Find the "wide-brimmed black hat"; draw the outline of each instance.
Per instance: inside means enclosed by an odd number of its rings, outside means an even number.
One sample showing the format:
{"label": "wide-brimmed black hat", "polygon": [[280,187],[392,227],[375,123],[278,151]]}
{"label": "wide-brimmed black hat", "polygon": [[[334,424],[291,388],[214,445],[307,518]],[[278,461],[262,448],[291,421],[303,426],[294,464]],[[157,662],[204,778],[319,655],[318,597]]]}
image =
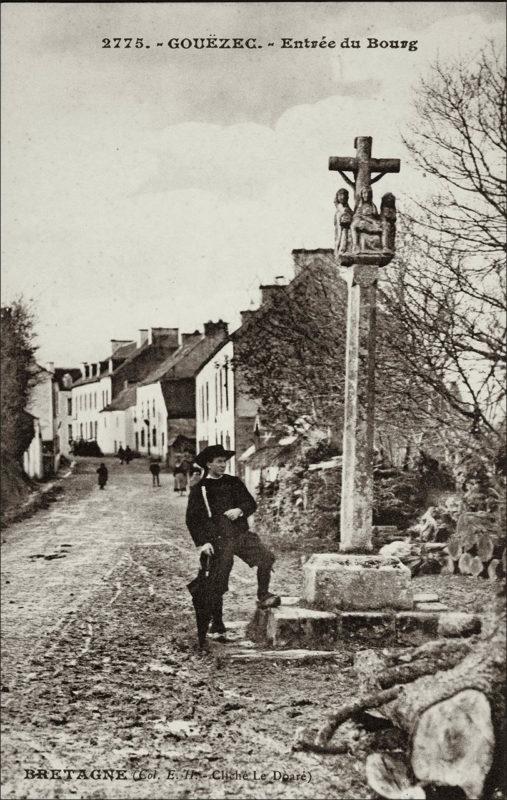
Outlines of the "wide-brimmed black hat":
{"label": "wide-brimmed black hat", "polygon": [[224,449],[223,445],[219,444],[215,445],[212,445],[205,448],[194,458],[194,462],[203,468],[211,461],[216,458],[221,457],[228,459],[235,455],[235,451]]}

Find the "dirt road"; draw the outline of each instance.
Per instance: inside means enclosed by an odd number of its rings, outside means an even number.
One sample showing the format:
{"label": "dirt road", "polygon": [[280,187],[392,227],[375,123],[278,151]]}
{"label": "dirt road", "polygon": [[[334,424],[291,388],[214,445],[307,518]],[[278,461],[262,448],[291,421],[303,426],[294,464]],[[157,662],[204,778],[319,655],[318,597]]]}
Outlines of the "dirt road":
{"label": "dirt road", "polygon": [[[350,697],[355,689],[349,651],[336,664],[228,663],[227,644],[213,643],[213,656],[204,659],[196,653],[193,613],[185,586],[197,568],[195,550],[183,523],[186,500],[174,494],[170,476],[162,474],[162,488],[152,488],[146,462],[133,462],[127,467],[110,462],[110,480],[104,492],[96,487],[95,462],[81,462],[77,473],[68,481],[63,498],[52,507],[3,531],[2,553],[3,619],[2,637],[3,794],[4,798],[247,798],[369,798],[361,761],[351,756],[317,756],[290,752],[296,727],[321,718],[324,709]],[[225,610],[226,621],[249,620],[255,604],[255,575],[246,565],[236,560]],[[298,594],[301,571],[297,555],[279,558],[273,587],[285,594]]]}

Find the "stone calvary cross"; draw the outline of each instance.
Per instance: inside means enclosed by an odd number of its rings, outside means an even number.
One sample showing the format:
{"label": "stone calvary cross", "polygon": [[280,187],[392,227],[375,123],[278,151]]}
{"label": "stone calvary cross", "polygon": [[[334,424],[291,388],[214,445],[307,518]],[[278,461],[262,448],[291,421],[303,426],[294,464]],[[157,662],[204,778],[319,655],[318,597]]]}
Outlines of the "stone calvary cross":
{"label": "stone calvary cross", "polygon": [[[329,169],[338,172],[355,191],[355,211],[348,206],[348,192],[342,189],[337,193],[336,240],[335,255],[340,274],[348,284],[345,399],[343,443],[340,550],[344,552],[366,552],[372,550],[373,468],[376,320],[376,293],[379,267],[387,264],[394,256],[395,218],[395,197],[389,193],[383,196],[380,214],[373,203],[371,185],[388,173],[399,173],[401,162],[397,159],[372,159],[372,137],[357,137],[354,142],[356,157],[330,157]],[[351,181],[345,172],[352,172],[356,181]]]}

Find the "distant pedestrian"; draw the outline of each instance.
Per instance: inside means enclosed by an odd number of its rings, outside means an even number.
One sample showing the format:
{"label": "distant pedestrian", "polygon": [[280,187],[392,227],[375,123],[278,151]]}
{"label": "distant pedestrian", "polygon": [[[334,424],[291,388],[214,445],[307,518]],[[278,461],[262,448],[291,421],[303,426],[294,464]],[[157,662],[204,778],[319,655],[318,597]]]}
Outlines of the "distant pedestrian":
{"label": "distant pedestrian", "polygon": [[129,446],[127,445],[124,452],[124,458],[125,462],[128,466],[133,457],[132,452]]}
{"label": "distant pedestrian", "polygon": [[104,463],[101,463],[99,467],[96,471],[98,475],[98,484],[100,489],[103,490],[107,482],[108,478],[108,471]]}
{"label": "distant pedestrian", "polygon": [[125,451],[121,445],[120,446],[117,451],[117,456],[120,460],[120,464],[123,464],[125,460]]}
{"label": "distant pedestrian", "polygon": [[159,480],[160,472],[160,465],[156,462],[151,462],[149,468],[150,473],[151,471],[152,477],[152,485],[160,487],[160,478]]}
{"label": "distant pedestrian", "polygon": [[175,466],[173,473],[174,477],[174,491],[179,493],[180,497],[186,494],[187,482],[187,472],[184,466],[181,461],[178,461]]}

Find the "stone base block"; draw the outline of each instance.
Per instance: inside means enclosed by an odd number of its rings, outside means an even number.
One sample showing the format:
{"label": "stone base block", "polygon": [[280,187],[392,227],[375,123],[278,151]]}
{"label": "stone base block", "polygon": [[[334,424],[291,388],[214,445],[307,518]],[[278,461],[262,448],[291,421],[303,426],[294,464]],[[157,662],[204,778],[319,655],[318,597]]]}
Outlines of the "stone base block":
{"label": "stone base block", "polygon": [[303,596],[305,602],[313,607],[330,611],[397,609],[411,609],[413,605],[410,570],[398,558],[363,555],[329,554],[314,554],[303,566],[304,577]]}
{"label": "stone base block", "polygon": [[376,643],[389,644],[394,640],[395,634],[395,617],[394,613],[374,611],[360,612],[344,612],[340,614],[342,636],[356,640],[371,643]]}
{"label": "stone base block", "polygon": [[339,621],[338,616],[332,613],[302,608],[284,606],[271,610],[266,627],[266,640],[271,646],[284,648],[291,647],[309,647],[330,648],[334,646],[339,632]]}
{"label": "stone base block", "polygon": [[481,629],[481,620],[480,616],[463,612],[450,612],[446,613],[440,613],[438,621],[438,635],[444,637],[452,637],[469,636],[480,633]]}
{"label": "stone base block", "polygon": [[399,612],[396,616],[395,627],[396,625],[396,643],[403,645],[412,645],[416,646],[422,644],[431,638],[437,638],[438,634],[439,614],[436,612],[431,613],[416,611],[411,612]]}
{"label": "stone base block", "polygon": [[281,606],[277,608],[257,611],[247,630],[247,634],[258,643],[267,644],[273,647],[282,648],[333,648],[339,635],[339,619],[337,615],[332,613],[303,608],[288,606]]}

